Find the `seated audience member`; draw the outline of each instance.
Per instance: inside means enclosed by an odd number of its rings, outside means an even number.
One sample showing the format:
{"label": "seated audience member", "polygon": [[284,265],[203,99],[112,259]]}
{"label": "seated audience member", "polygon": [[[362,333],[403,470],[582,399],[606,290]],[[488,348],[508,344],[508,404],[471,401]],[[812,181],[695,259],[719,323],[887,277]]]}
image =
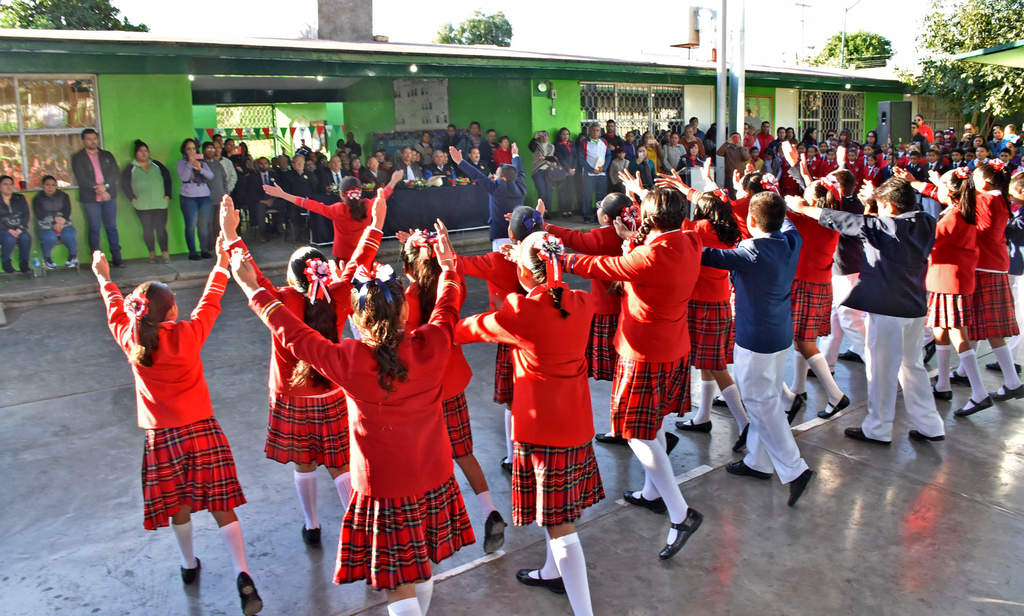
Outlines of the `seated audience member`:
{"label": "seated audience member", "polygon": [[425,149],[429,148],[433,150],[432,139],[432,135],[430,131],[422,131],[419,142],[411,147],[422,155],[423,155]]}
{"label": "seated audience member", "polygon": [[378,188],[388,183],[389,179],[384,173],[381,167],[381,163],[377,157],[374,156],[367,159],[367,164],[360,169],[360,178],[363,184],[374,184],[374,192]]}
{"label": "seated audience member", "polygon": [[423,175],[426,180],[437,175],[447,178],[454,178],[454,168],[448,161],[448,156],[441,150],[439,149],[433,152],[432,162],[423,168]]}
{"label": "seated audience member", "polygon": [[19,254],[19,268],[25,275],[29,273],[29,257],[31,246],[31,237],[28,231],[30,216],[28,202],[22,194],[14,192],[14,180],[10,175],[0,176],[0,247],[2,247],[2,264],[4,273],[13,273],[15,270],[12,264],[13,251],[17,246]]}
{"label": "seated audience member", "polygon": [[[484,162],[479,148],[475,147],[471,147],[465,159],[466,161],[485,175],[490,175],[490,166]],[[459,176],[468,177],[465,173],[462,173],[460,167],[456,167],[456,170]]]}
{"label": "seated audience member", "polygon": [[396,169],[403,172],[403,181],[408,181],[412,180],[423,179],[423,173],[421,165],[415,161],[416,151],[409,147],[404,147],[401,151],[401,159],[400,166]]}
{"label": "seated audience member", "polygon": [[277,178],[271,169],[269,160],[265,157],[260,157],[255,161],[254,170],[255,182],[247,188],[252,194],[244,193],[243,197],[248,202],[251,224],[257,227],[262,241],[268,241],[270,237],[276,230],[277,225],[276,218],[280,217],[275,207],[275,200],[264,192],[264,185],[277,185]]}
{"label": "seated audience member", "polygon": [[[306,158],[297,153],[293,158],[291,168],[282,175],[277,185],[291,195],[309,198],[316,192],[316,181],[305,168]],[[275,199],[275,208],[282,216],[281,222],[286,224],[292,240],[298,239],[297,228],[300,215],[299,210],[292,204],[280,199]]]}
{"label": "seated audience member", "polygon": [[361,158],[362,154],[362,147],[356,140],[353,132],[347,132],[347,139],[345,145],[348,150],[349,154],[356,156]]}
{"label": "seated audience member", "polygon": [[512,164],[513,155],[510,148],[510,138],[502,135],[498,141],[498,146],[494,151],[492,155],[492,168],[496,170],[500,168],[503,165],[508,165]]}
{"label": "seated audience member", "polygon": [[349,159],[348,168],[348,175],[357,178],[362,184],[362,177],[361,173],[363,168],[360,158],[352,155]]}
{"label": "seated audience member", "polygon": [[447,152],[449,148],[459,146],[461,139],[457,132],[457,127],[453,124],[448,124],[445,133],[440,142],[437,149]]}
{"label": "seated audience member", "polygon": [[77,253],[76,232],[70,219],[71,205],[69,196],[63,191],[58,189],[57,181],[53,176],[47,175],[42,178],[42,190],[35,195],[32,204],[39,228],[39,236],[42,247],[44,264],[47,269],[53,270],[57,267],[52,258],[52,251],[58,242],[63,243],[69,252],[65,267],[73,268],[78,264]]}
{"label": "seated audience member", "polygon": [[319,194],[337,194],[337,189],[341,184],[342,179],[347,175],[343,172],[342,158],[336,155],[332,157],[327,167],[322,167],[317,169]]}

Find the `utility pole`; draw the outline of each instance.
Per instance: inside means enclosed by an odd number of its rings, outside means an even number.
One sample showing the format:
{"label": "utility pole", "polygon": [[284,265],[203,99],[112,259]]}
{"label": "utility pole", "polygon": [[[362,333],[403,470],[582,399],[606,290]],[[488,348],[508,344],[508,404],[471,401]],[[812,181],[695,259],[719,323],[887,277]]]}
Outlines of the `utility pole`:
{"label": "utility pole", "polygon": [[801,12],[801,17],[800,21],[801,25],[801,45],[800,50],[797,54],[796,60],[799,61],[801,53],[806,53],[805,21],[806,13],[806,9],[810,8],[811,4],[797,2],[793,5],[800,8]]}
{"label": "utility pole", "polygon": [[846,69],[846,43],[847,21],[847,13],[858,4],[862,0],[857,0],[852,4],[844,9],[842,34],[841,49],[841,63],[840,68]]}
{"label": "utility pole", "polygon": [[[727,137],[727,103],[726,96],[728,84],[727,73],[726,53],[728,38],[727,33],[726,0],[720,0],[718,10],[717,80],[716,85],[716,148],[724,144]],[[721,185],[727,185],[724,180],[725,168],[724,157],[716,156],[715,175],[716,181]]]}

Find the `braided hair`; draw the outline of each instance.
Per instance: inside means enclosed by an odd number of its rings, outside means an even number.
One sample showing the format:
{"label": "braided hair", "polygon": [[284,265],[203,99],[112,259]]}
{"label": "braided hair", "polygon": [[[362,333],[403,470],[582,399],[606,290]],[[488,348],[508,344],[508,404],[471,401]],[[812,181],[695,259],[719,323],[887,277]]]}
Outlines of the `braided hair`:
{"label": "braided hair", "polygon": [[679,229],[689,214],[688,202],[678,190],[655,187],[647,191],[641,206],[642,222],[634,238],[635,246],[643,245],[652,230],[666,232]]}
{"label": "braided hair", "polygon": [[[337,315],[335,305],[325,300],[317,300],[312,302],[304,301],[303,321],[331,342],[338,342]],[[288,279],[290,287],[304,295],[308,293],[311,284],[304,273],[310,260],[326,260],[325,255],[314,247],[305,246],[297,249],[291,255],[288,268]],[[332,382],[305,361],[300,360],[293,369],[288,383],[293,387],[313,386],[321,388],[331,386]]]}
{"label": "braided hair", "polygon": [[136,287],[132,294],[145,296],[148,303],[147,310],[137,323],[138,330],[137,339],[129,350],[128,357],[130,363],[137,366],[151,367],[153,363],[153,353],[159,347],[159,337],[160,325],[166,318],[171,309],[175,304],[173,292],[164,283],[157,281],[147,281]]}
{"label": "braided hair", "polygon": [[349,213],[354,220],[361,221],[368,217],[367,209],[362,199],[361,195],[355,199],[349,199],[345,197],[345,193],[350,190],[358,189],[362,190],[362,186],[358,178],[351,176],[347,176],[342,178],[340,185],[338,187],[338,192],[341,199],[346,203]]}
{"label": "braided hair", "polygon": [[[364,308],[360,310],[359,292],[354,289],[351,298],[352,312],[356,315],[367,335],[363,340],[372,347],[379,366],[378,383],[385,391],[394,392],[394,380],[405,381],[408,377],[408,368],[399,358],[398,347],[403,337],[402,311],[404,304],[404,292],[399,279],[392,279],[382,284],[388,288],[387,294],[379,284],[371,283],[366,291]],[[391,296],[390,302],[387,295]]]}

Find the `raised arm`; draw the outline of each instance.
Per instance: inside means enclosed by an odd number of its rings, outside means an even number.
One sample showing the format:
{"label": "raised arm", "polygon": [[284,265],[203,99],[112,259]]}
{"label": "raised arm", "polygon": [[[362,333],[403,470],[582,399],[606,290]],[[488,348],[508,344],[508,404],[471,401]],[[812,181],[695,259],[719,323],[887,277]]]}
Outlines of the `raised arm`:
{"label": "raised arm", "polygon": [[866,215],[828,209],[821,209],[819,212],[819,224],[827,228],[837,231],[844,236],[855,237],[861,236],[867,221]]}
{"label": "raised arm", "polygon": [[564,256],[565,271],[587,278],[611,281],[638,281],[653,272],[649,251],[641,246],[624,256],[594,256],[573,254]]}
{"label": "raised arm", "polygon": [[732,249],[724,249],[704,248],[702,254],[701,261],[701,265],[722,269],[736,271],[744,271],[750,269],[756,262],[756,253],[741,244],[739,247]]}
{"label": "raised arm", "polygon": [[92,258],[92,269],[96,277],[105,306],[109,330],[120,348],[126,352],[131,348],[131,342],[129,334],[131,325],[130,319],[124,310],[124,298],[119,288],[109,278],[109,266],[103,251],[94,251]]}
{"label": "raised arm", "polygon": [[566,228],[547,223],[544,227],[547,232],[561,239],[565,245],[572,250],[580,253],[593,255],[602,254],[608,254],[609,250],[614,249],[618,253],[621,245],[616,235],[614,239],[614,246],[609,246],[608,236],[595,230],[584,232]]}
{"label": "raised arm", "polygon": [[519,297],[512,297],[499,311],[474,315],[461,320],[455,328],[455,343],[464,344],[479,342],[504,343],[514,346],[518,345],[521,339],[518,332],[524,328],[520,327],[516,306],[521,301]]}
{"label": "raised arm", "polygon": [[[222,234],[217,241],[217,255],[218,259],[209,276],[206,285],[199,301],[190,316],[190,329],[199,341],[205,341],[221,311],[221,300],[226,288],[230,273],[228,269],[229,261],[228,254],[226,249],[227,245]],[[230,197],[225,195],[224,199],[230,201]]]}

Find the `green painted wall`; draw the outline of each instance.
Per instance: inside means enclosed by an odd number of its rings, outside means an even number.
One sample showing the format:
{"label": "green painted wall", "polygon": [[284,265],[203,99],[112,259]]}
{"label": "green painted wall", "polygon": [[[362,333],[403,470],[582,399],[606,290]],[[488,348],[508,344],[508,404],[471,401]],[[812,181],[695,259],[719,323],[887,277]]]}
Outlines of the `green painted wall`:
{"label": "green painted wall", "polygon": [[372,148],[371,133],[394,131],[394,110],[392,80],[388,78],[365,78],[353,86],[342,91],[342,96],[346,131],[352,131],[364,150],[364,157]]}
{"label": "green painted wall", "polygon": [[214,128],[217,127],[217,109],[215,105],[192,105],[193,128],[198,129]]}
{"label": "green painted wall", "polygon": [[904,100],[904,96],[900,93],[864,92],[864,120],[863,125],[865,134],[860,137],[866,138],[867,132],[877,128],[878,108],[878,103],[886,101],[900,101]]}

